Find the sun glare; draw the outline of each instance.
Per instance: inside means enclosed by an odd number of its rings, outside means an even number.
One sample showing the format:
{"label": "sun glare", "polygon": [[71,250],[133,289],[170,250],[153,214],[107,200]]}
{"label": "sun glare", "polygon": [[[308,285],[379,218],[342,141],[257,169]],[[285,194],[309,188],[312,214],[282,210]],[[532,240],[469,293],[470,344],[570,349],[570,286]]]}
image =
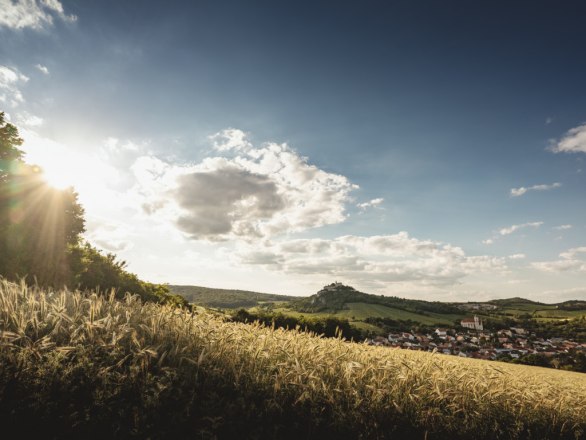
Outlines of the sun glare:
{"label": "sun glare", "polygon": [[53,187],[57,189],[65,189],[69,187],[75,187],[75,177],[68,168],[66,164],[54,164],[51,166],[47,166],[43,167],[43,175],[48,184]]}
{"label": "sun glare", "polygon": [[101,180],[99,175],[102,165],[88,156],[75,152],[70,152],[66,154],[43,155],[43,157],[38,157],[38,165],[42,168],[44,177],[48,184],[53,187],[59,189],[64,189],[69,187],[73,187],[78,191],[87,186],[90,182],[95,184]]}
{"label": "sun glare", "polygon": [[106,163],[97,156],[69,148],[60,144],[48,142],[32,137],[33,142],[27,142],[28,148],[26,152],[29,163],[37,165],[42,169],[44,178],[49,185],[57,189],[65,189],[71,187],[79,194],[80,200],[86,209],[92,206],[100,206],[107,205],[111,199],[111,195],[108,189],[109,184],[116,183],[119,177],[117,172],[113,166]]}

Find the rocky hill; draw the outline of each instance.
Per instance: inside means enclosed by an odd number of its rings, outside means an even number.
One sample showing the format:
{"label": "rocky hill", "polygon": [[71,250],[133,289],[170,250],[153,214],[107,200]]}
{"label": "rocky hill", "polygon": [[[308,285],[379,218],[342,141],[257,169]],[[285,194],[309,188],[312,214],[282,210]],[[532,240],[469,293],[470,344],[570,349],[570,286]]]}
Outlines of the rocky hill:
{"label": "rocky hill", "polygon": [[457,314],[462,312],[453,305],[446,303],[406,299],[393,296],[374,295],[357,291],[352,287],[337,282],[326,286],[315,294],[308,297],[291,301],[289,307],[300,312],[310,313],[323,312],[335,312],[347,308],[347,304],[356,303],[376,304],[416,313],[428,312],[449,314],[453,313]]}

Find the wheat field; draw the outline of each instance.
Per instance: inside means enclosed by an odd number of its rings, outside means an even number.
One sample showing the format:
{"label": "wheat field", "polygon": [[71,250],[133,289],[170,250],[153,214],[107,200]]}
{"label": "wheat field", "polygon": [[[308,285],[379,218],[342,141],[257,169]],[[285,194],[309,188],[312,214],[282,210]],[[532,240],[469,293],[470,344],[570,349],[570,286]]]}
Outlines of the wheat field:
{"label": "wheat field", "polygon": [[20,426],[24,432],[42,428],[48,438],[108,437],[113,438],[251,438],[397,438],[507,438],[586,438],[586,375],[577,373],[368,346],[306,333],[228,322],[201,309],[195,312],[138,301],[133,295],[119,301],[112,295],[63,291],[52,292],[0,281],[0,423],[4,426]]}

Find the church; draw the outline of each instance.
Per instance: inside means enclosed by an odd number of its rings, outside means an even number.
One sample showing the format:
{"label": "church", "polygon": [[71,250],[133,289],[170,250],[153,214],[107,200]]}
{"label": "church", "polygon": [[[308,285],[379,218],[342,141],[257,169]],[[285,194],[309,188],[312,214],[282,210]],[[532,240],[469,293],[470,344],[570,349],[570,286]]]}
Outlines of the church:
{"label": "church", "polygon": [[474,316],[473,318],[465,318],[461,320],[461,326],[467,328],[474,330],[483,330],[483,324],[482,320],[475,315]]}

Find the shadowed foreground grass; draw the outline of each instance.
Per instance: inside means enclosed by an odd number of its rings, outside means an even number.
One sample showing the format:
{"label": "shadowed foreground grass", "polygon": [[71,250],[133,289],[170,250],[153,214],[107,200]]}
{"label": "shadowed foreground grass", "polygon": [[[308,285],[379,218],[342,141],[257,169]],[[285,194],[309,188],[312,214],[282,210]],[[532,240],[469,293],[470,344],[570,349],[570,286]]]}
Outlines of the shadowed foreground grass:
{"label": "shadowed foreground grass", "polygon": [[470,360],[432,354],[372,347],[308,334],[226,322],[205,312],[195,314],[166,306],[142,303],[131,295],[124,300],[64,291],[52,293],[0,281],[0,425],[5,429],[15,428],[24,436],[42,430],[44,438],[396,438],[584,438],[586,426],[586,375],[532,367]]}

